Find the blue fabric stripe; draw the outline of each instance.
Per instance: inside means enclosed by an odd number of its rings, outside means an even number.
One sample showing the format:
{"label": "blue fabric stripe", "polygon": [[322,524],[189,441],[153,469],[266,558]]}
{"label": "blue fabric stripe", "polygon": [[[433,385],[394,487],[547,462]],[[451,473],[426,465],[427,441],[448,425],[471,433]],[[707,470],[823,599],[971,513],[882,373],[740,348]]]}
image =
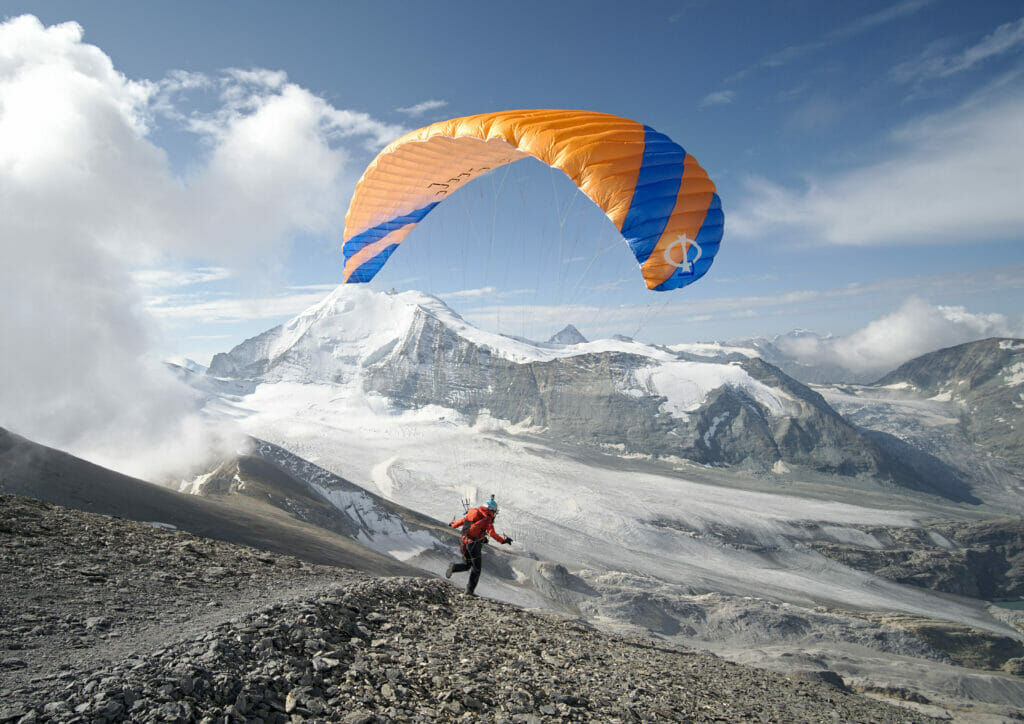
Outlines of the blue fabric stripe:
{"label": "blue fabric stripe", "polygon": [[[343,246],[343,253],[346,261],[369,244],[379,241],[393,232],[408,225],[419,223],[439,202],[435,202],[400,216],[394,217],[360,233],[348,240]],[[397,243],[386,247],[379,253],[359,266],[348,279],[346,283],[357,283],[370,281],[392,254],[399,244]]]}
{"label": "blue fabric stripe", "polygon": [[692,264],[692,271],[687,273],[678,268],[667,280],[653,289],[653,291],[666,291],[686,286],[701,278],[709,269],[719,248],[724,231],[724,214],[719,196],[714,194],[704,221],[695,240],[701,249],[701,256],[699,260]]}
{"label": "blue fabric stripe", "polygon": [[681,183],[686,154],[683,148],[664,135],[645,125],[645,145],[637,182],[629,210],[623,223],[621,231],[639,263],[643,264],[650,255],[663,232],[674,207]]}

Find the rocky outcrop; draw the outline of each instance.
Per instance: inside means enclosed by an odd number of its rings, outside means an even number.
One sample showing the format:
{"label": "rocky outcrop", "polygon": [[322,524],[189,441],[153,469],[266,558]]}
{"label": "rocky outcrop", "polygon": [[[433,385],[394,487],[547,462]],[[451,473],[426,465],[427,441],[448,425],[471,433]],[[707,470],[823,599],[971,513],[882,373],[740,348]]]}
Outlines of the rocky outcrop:
{"label": "rocky outcrop", "polygon": [[1024,522],[1019,517],[988,521],[937,521],[922,529],[863,527],[864,531],[880,544],[877,548],[846,544],[815,542],[810,544],[819,552],[844,564],[898,582],[985,600],[1015,600],[1024,597]]}
{"label": "rocky outcrop", "polygon": [[[377,579],[356,572],[320,566],[120,520],[73,511],[15,497],[4,497],[4,527],[0,534],[1,665],[5,677],[0,722],[313,721],[372,722],[497,721],[520,722],[572,721],[719,720],[927,722],[929,717],[851,693],[836,674],[792,677],[731,664],[709,654],[664,645],[655,641],[600,633],[577,620],[537,614],[485,599],[464,597],[442,580],[405,578]],[[31,576],[33,570],[53,571],[50,576]]]}

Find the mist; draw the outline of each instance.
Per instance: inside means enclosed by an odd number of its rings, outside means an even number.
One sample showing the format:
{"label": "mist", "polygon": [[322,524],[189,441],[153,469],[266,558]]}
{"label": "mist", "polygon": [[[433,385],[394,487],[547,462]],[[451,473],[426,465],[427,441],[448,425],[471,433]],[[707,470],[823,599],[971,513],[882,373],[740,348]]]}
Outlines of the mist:
{"label": "mist", "polygon": [[944,348],[992,337],[1024,337],[1024,318],[1012,320],[1001,314],[971,313],[962,307],[936,306],[919,297],[909,297],[897,309],[870,322],[862,328],[843,336],[826,338],[810,337],[781,337],[777,342],[779,350],[805,364],[835,366],[850,371],[852,379],[875,380],[915,357]]}
{"label": "mist", "polygon": [[[0,427],[145,480],[166,481],[185,476],[242,445],[242,436],[219,423],[215,432],[200,415],[194,394],[160,359],[166,352],[158,321],[145,309],[137,271],[157,267],[171,258],[201,259],[230,268],[254,269],[253,258],[282,252],[296,233],[337,233],[354,179],[347,162],[352,152],[381,144],[400,130],[358,113],[338,109],[276,72],[228,70],[215,77],[178,73],[156,80],[126,78],[102,50],[83,41],[83,28],[74,22],[47,27],[27,14],[0,24],[0,266],[0,339],[4,340],[0,363]],[[178,176],[166,150],[153,141],[156,131],[169,129],[189,135],[206,150],[201,164]],[[179,112],[178,101],[195,92],[208,95],[205,112]]]}

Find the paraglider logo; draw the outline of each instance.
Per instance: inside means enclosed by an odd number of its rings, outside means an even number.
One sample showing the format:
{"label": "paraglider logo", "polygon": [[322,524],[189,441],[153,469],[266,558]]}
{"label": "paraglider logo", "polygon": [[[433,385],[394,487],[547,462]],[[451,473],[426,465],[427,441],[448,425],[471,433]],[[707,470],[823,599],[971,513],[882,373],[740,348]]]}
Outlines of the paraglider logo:
{"label": "paraglider logo", "polygon": [[[694,241],[689,239],[686,234],[682,234],[673,241],[669,246],[665,248],[663,256],[666,263],[687,273],[693,273],[693,264],[697,262],[702,256],[702,248]],[[678,247],[682,247],[681,260],[677,262],[672,251]],[[696,249],[696,256],[692,259],[686,259],[690,248]]]}

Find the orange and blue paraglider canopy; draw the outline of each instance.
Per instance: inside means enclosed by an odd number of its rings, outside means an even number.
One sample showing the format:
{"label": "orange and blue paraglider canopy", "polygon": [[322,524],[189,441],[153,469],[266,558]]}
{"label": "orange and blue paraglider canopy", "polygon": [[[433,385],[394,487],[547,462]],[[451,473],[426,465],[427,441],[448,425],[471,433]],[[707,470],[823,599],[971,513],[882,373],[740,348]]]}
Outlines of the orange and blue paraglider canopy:
{"label": "orange and blue paraglider canopy", "polygon": [[660,291],[674,289],[693,283],[707,272],[718,250],[724,227],[724,216],[714,184],[696,160],[670,138],[641,123],[610,114],[565,110],[513,110],[450,119],[413,131],[390,144],[367,167],[357,185],[345,219],[344,249],[346,283],[370,281],[413,228],[433,209],[469,181],[496,168],[531,156],[564,172],[611,220],[635,255],[648,288]]}

